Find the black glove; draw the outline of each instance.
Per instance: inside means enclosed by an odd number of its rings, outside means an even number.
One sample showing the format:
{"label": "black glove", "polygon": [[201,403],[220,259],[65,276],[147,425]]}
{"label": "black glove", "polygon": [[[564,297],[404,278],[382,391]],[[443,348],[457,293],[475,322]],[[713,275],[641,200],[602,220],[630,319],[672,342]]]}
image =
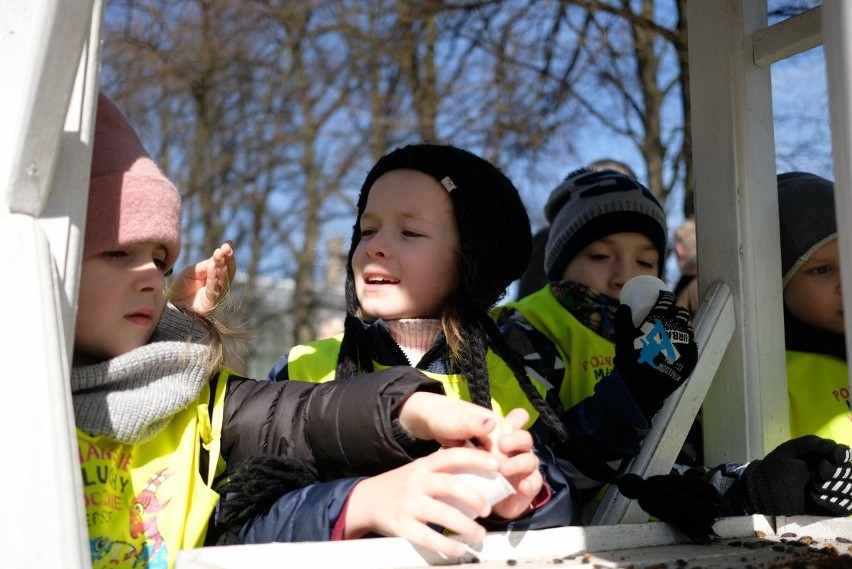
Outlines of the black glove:
{"label": "black glove", "polygon": [[742,491],[747,512],[751,514],[780,515],[794,515],[845,516],[852,513],[852,454],[849,447],[814,435],[807,435],[783,443],[761,460],[755,460],[746,467],[741,479]]}
{"label": "black glove", "polygon": [[615,316],[616,350],[614,364],[643,413],[650,420],[662,406],[664,400],[690,376],[697,363],[698,353],[693,330],[689,324],[689,311],[675,304],[675,297],[671,292],[661,291],[654,306],[638,328],[633,325],[630,306],[622,304]]}

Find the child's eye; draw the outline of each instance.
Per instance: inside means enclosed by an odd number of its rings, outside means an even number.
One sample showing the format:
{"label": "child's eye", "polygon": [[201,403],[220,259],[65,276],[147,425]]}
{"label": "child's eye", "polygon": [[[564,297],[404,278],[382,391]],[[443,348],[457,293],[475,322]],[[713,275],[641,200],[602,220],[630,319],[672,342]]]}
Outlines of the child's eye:
{"label": "child's eye", "polygon": [[402,234],[407,237],[420,237],[424,236],[423,234],[413,230],[404,230],[403,229]]}
{"label": "child's eye", "polygon": [[644,268],[652,269],[656,268],[654,263],[649,261],[641,260],[642,259],[638,260],[637,259],[637,264]]}
{"label": "child's eye", "polygon": [[111,259],[117,259],[127,257],[128,255],[127,251],[121,250],[114,250],[110,251],[105,251],[101,254],[105,257]]}
{"label": "child's eye", "polygon": [[821,265],[811,269],[811,273],[819,275],[828,274],[832,272],[832,267],[828,265]]}
{"label": "child's eye", "polygon": [[376,230],[371,228],[361,228],[360,231],[360,236],[361,238],[370,236],[376,233]]}

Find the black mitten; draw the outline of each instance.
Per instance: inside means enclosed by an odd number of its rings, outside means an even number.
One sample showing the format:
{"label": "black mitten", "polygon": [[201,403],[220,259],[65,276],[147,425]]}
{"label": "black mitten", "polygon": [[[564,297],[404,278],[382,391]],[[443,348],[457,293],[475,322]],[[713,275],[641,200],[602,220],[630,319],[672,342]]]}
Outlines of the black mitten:
{"label": "black mitten", "polygon": [[620,306],[615,318],[616,344],[615,366],[645,416],[650,420],[661,407],[665,399],[689,377],[696,366],[698,353],[693,330],[689,324],[689,312],[675,304],[675,297],[671,292],[661,291],[654,306],[638,328],[633,325],[631,308],[624,304]]}
{"label": "black mitten", "polygon": [[783,443],[761,460],[755,460],[747,466],[741,480],[746,509],[749,514],[784,515],[847,515],[852,512],[852,483],[850,477],[852,470],[849,447],[814,435],[807,435]]}

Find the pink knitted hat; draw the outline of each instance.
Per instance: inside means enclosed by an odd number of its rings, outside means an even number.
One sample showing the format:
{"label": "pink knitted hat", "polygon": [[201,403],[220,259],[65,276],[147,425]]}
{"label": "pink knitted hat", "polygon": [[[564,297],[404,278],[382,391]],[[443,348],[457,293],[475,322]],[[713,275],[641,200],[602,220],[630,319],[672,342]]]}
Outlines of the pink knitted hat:
{"label": "pink knitted hat", "polygon": [[105,95],[99,94],[98,101],[87,214],[84,253],[85,257],[133,243],[152,242],[164,245],[167,251],[166,264],[172,267],[179,256],[181,241],[181,199],[176,187],[166,178],[145,150],[138,136],[121,112]]}

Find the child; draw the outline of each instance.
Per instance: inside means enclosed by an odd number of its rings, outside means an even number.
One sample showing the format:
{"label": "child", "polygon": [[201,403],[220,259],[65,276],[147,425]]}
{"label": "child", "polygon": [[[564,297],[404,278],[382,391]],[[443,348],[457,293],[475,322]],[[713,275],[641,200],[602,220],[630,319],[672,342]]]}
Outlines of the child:
{"label": "child", "polygon": [[[661,317],[677,351],[677,357],[668,362],[664,349],[655,357],[659,369],[637,363],[636,341],[643,334],[632,324],[628,307],[620,312],[619,293],[629,278],[639,275],[661,276],[666,245],[666,225],[664,212],[652,194],[634,179],[613,170],[595,171],[585,168],[571,173],[550,195],[544,212],[551,225],[545,253],[545,271],[550,282],[540,290],[499,310],[498,319],[512,346],[523,355],[525,362],[551,385],[548,401],[559,411],[570,408],[601,389],[611,393],[607,404],[620,416],[629,417],[637,429],[649,429],[651,420],[664,401],[691,373],[697,358],[697,349],[686,311],[674,306],[672,294],[664,293],[645,322]],[[591,445],[604,451],[608,459],[629,457],[638,452],[638,448],[611,448],[610,441],[620,439],[590,430]]]}
{"label": "child", "polygon": [[[344,335],[295,347],[277,363],[269,377],[278,380],[296,379],[317,382],[347,379],[392,365],[415,366],[441,381],[451,395],[493,408],[502,415],[519,406],[526,411],[521,422],[510,421],[515,428],[524,428],[549,409],[504,342],[487,311],[523,269],[530,249],[530,229],[526,212],[514,186],[500,171],[483,159],[456,147],[424,144],[397,149],[378,161],[363,184],[347,267],[347,312]],[[542,484],[529,433],[514,434],[521,444],[500,449],[508,456],[503,472],[515,486],[516,496],[493,507],[502,527],[549,498]],[[269,512],[242,530],[240,540],[254,542],[291,538],[275,533],[280,519],[294,516],[287,495]],[[372,481],[355,482],[333,498],[321,510],[337,512],[360,502],[360,493],[368,491]],[[572,510],[568,502],[564,509],[549,508],[547,514],[535,511],[536,516],[553,516],[553,525],[570,522]],[[340,520],[332,518],[320,537],[326,539],[342,535]],[[432,516],[421,514],[420,526],[426,531],[426,522],[445,526]],[[549,490],[565,488],[565,480],[551,480]]]}
{"label": "child", "polygon": [[698,297],[697,262],[696,235],[696,226],[693,218],[688,218],[678,227],[674,231],[674,240],[673,247],[677,258],[680,274],[678,280],[673,289],[677,304],[685,308],[693,315],[697,312],[700,304]]}
{"label": "child", "polygon": [[[179,549],[201,545],[218,495],[211,487],[217,475],[259,452],[281,455],[322,472],[337,469],[369,474],[412,461],[412,452],[421,454],[439,447],[426,438],[454,446],[469,438],[486,438],[500,419],[489,411],[441,396],[439,384],[408,368],[386,369],[352,385],[255,382],[232,374],[221,366],[221,330],[206,317],[183,312],[166,303],[165,280],[180,251],[180,196],[146,153],[138,137],[117,108],[102,94],[98,103],[71,378],[71,384],[93,567],[172,567]],[[221,284],[229,275],[228,253],[221,251],[206,261],[202,286],[189,286],[183,301],[204,308],[216,303],[219,290],[208,278]],[[466,452],[456,458],[465,467],[494,471],[497,467],[490,453],[465,449],[449,449]],[[372,439],[368,449],[360,444],[363,436]]]}
{"label": "child", "polygon": [[[658,364],[669,365],[669,373],[659,374],[635,364],[634,329],[629,308],[619,305],[620,288],[632,277],[645,274],[661,277],[666,241],[665,214],[650,192],[636,181],[618,172],[583,169],[571,173],[552,193],[545,209],[551,228],[544,265],[551,284],[500,312],[500,320],[513,344],[526,355],[525,361],[554,386],[550,402],[559,409],[570,407],[590,393],[600,391],[605,381],[618,374],[649,425],[665,398],[689,375],[697,357],[686,310],[675,305],[672,293],[661,293],[646,322],[658,317],[667,323],[667,334],[687,338],[687,343],[675,343],[681,359]],[[746,513],[785,514],[818,513],[822,515],[850,512],[849,485],[840,485],[844,497],[837,508],[825,495],[815,491],[836,475],[841,480],[849,477],[849,470],[833,468],[849,461],[848,449],[815,437],[790,441],[761,460],[746,465],[725,464],[707,473],[701,467],[696,469],[717,491],[721,502],[712,505],[704,495],[696,500],[691,491],[674,493],[679,484],[666,476],[657,480],[667,480],[668,499],[682,502],[687,519],[681,521],[681,529],[701,539],[701,526],[693,524],[697,519]],[[613,404],[622,403],[622,413],[629,413],[627,397],[610,398]],[[608,439],[591,434],[595,447],[606,449]],[[682,453],[678,464],[695,464]],[[593,480],[588,485],[593,491],[598,485]],[[658,513],[670,513],[668,506]]]}
{"label": "child", "polygon": [[[604,382],[611,389],[592,394],[559,418],[541,397],[544,386],[531,381],[520,358],[507,345],[489,312],[511,282],[520,275],[527,263],[531,242],[528,217],[515,187],[495,166],[468,152],[451,146],[420,144],[398,149],[378,160],[362,186],[347,268],[347,314],[343,336],[295,347],[276,364],[269,377],[277,380],[296,379],[318,382],[344,379],[388,365],[414,365],[441,380],[454,395],[503,412],[513,407],[524,407],[531,416],[527,425],[533,432],[550,494],[533,501],[533,511],[510,523],[513,528],[579,524],[576,497],[561,469],[573,470],[567,463],[557,463],[554,452],[577,463],[593,462],[600,468],[608,468],[592,449],[571,443],[565,425],[577,424],[603,438],[613,436],[620,444],[609,447],[636,449],[648,426],[631,399],[632,423],[613,412],[609,397],[631,397],[615,380]],[[256,529],[268,523],[261,517],[245,535],[263,533],[265,539],[275,539],[274,532]],[[521,509],[504,510],[499,504],[494,511],[503,518],[516,519]]]}
{"label": "child", "polygon": [[778,176],[778,185],[787,371],[791,437],[814,434],[852,445],[852,414],[849,403],[845,335],[833,183],[816,175],[803,172],[790,172]]}

